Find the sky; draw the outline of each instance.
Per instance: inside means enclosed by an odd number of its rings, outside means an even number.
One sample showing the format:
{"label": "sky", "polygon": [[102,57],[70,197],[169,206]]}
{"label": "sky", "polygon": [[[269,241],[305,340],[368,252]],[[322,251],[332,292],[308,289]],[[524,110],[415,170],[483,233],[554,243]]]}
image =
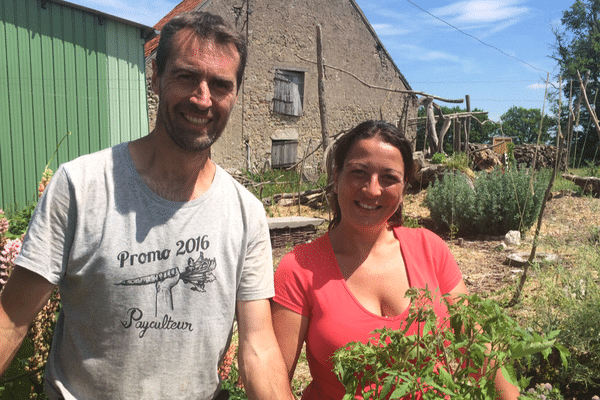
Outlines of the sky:
{"label": "sky", "polygon": [[[548,113],[548,103],[543,101],[548,73],[551,86],[557,82],[558,65],[551,57],[555,40],[552,28],[561,28],[560,21],[564,11],[569,9],[576,0],[356,0],[386,49],[407,80],[413,90],[449,99],[464,99],[466,95],[470,96],[471,109],[489,111],[488,117],[496,122],[512,106],[543,109]],[[181,0],[68,0],[74,3],[146,25],[152,26],[178,4]],[[439,105],[451,107],[457,105],[436,100]]]}

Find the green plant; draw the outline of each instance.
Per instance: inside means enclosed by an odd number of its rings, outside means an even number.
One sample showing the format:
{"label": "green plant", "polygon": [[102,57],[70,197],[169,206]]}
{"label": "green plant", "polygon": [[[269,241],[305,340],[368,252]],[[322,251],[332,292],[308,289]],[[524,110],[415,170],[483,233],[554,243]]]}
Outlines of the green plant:
{"label": "green plant", "polygon": [[[351,342],[334,353],[334,370],[347,391],[344,400],[352,400],[358,392],[365,399],[401,398],[411,394],[422,393],[423,399],[438,399],[448,395],[453,399],[491,400],[495,398],[494,377],[501,372],[509,382],[518,383],[514,363],[528,362],[532,354],[540,353],[546,358],[555,347],[566,363],[567,351],[554,341],[559,332],[553,332],[545,337],[520,327],[517,322],[504,313],[496,302],[475,295],[464,296],[454,303],[449,302],[447,295],[440,299],[428,290],[412,288],[407,293],[411,303],[404,327],[396,331],[386,328],[374,331],[374,337],[366,343]],[[448,309],[449,316],[440,321],[434,310],[433,303],[442,300]],[[416,334],[407,335],[413,324],[417,327]],[[520,386],[525,386],[528,379],[520,379]]]}
{"label": "green plant", "polygon": [[536,221],[548,180],[547,170],[542,172],[532,179],[532,171],[512,169],[507,171],[494,170],[490,173],[480,171],[473,182],[465,175],[456,172],[445,174],[442,180],[436,182],[429,188],[425,204],[430,211],[432,219],[442,227],[447,229],[452,226],[456,226],[457,232],[464,235],[475,234],[502,235],[511,230],[518,230],[525,233]]}
{"label": "green plant", "polygon": [[541,268],[535,273],[544,293],[534,297],[531,312],[527,314],[526,322],[545,332],[560,329],[559,342],[571,351],[568,367],[540,361],[535,363],[531,374],[565,388],[577,391],[600,391],[600,307],[600,287],[597,282],[600,262],[600,253],[590,246],[581,248],[574,257],[579,261],[576,269],[559,265],[554,268]]}
{"label": "green plant", "polygon": [[554,387],[549,383],[543,383],[541,384],[537,384],[534,388],[530,388],[519,397],[520,400],[564,400],[564,398],[558,389]]}
{"label": "green plant", "polygon": [[470,168],[470,160],[466,153],[460,152],[461,153],[456,153],[451,157],[447,159],[444,163],[449,169],[453,170],[457,170],[461,172],[467,172]]}
{"label": "green plant", "polygon": [[596,177],[600,177],[600,164],[595,164],[595,163],[588,160],[586,160],[587,168],[586,167],[587,176]]}
{"label": "green plant", "polygon": [[431,163],[434,164],[441,164],[445,162],[446,160],[446,155],[443,153],[435,153],[431,158]]}
{"label": "green plant", "polygon": [[13,239],[21,237],[26,231],[37,203],[32,203],[27,206],[21,209],[8,213],[9,227],[6,237]]}
{"label": "green plant", "polygon": [[241,382],[239,370],[235,361],[237,346],[235,342],[232,342],[219,368],[219,372],[222,380],[221,389],[226,390],[229,394],[229,400],[244,400],[248,398]]}
{"label": "green plant", "polygon": [[515,145],[512,141],[506,143],[507,151],[507,161],[509,168],[516,167],[517,165],[516,159],[514,156],[514,151]]}
{"label": "green plant", "polygon": [[324,187],[328,184],[326,174],[319,175],[319,179],[315,183],[302,180],[298,171],[292,170],[269,169],[259,173],[253,173],[249,171],[244,172],[245,179],[247,180],[246,186],[254,195],[260,199],[273,196],[274,194],[285,193],[296,193],[300,191]]}

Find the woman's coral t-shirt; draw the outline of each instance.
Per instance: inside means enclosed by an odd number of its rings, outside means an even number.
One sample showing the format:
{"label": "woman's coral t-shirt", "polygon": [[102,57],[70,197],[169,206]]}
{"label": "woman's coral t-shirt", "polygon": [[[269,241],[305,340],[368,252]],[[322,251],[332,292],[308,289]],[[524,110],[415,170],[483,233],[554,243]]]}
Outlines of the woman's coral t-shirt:
{"label": "woman's coral t-shirt", "polygon": [[[311,243],[297,246],[282,259],[275,274],[275,293],[274,301],[291,310],[309,318],[306,340],[307,358],[313,380],[302,396],[302,400],[314,400],[318,399],[337,400],[342,399],[346,391],[332,371],[333,365],[331,358],[336,350],[350,342],[355,341],[367,342],[372,337],[371,332],[384,327],[400,329],[408,313],[408,309],[394,317],[385,317],[371,313],[362,306],[348,288],[338,266],[328,235],[324,234]],[[462,278],[458,265],[443,240],[430,231],[422,228],[415,229],[399,227],[394,229],[404,261],[410,287],[427,288],[433,292],[438,289],[441,294],[447,294],[458,285]],[[434,306],[439,317],[447,316],[447,311],[440,303]],[[404,296],[404,292],[397,295]]]}

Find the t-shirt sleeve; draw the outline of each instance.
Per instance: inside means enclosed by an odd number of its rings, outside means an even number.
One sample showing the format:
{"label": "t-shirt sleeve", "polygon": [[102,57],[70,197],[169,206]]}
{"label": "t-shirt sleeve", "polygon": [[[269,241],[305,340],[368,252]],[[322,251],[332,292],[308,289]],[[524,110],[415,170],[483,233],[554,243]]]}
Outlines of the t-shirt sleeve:
{"label": "t-shirt sleeve", "polygon": [[273,268],[272,253],[269,230],[264,210],[261,205],[255,209],[251,215],[250,220],[254,225],[252,229],[253,234],[249,237],[240,284],[237,293],[237,300],[245,301],[249,301],[270,298],[274,296],[273,279]]}
{"label": "t-shirt sleeve", "polygon": [[311,316],[307,294],[307,280],[303,273],[307,272],[302,270],[297,260],[295,252],[290,252],[281,261],[275,273],[275,295],[273,301],[297,313],[307,317]]}
{"label": "t-shirt sleeve", "polygon": [[456,287],[462,279],[462,274],[456,261],[447,245],[439,236],[432,232],[425,230],[426,234],[426,239],[430,246],[433,257],[435,272],[441,293],[446,294]]}
{"label": "t-shirt sleeve", "polygon": [[53,284],[58,284],[61,279],[65,275],[67,262],[70,254],[76,221],[76,207],[72,190],[65,167],[61,166],[56,171],[38,202],[33,214],[26,233],[21,251],[15,262],[15,264],[38,274]]}

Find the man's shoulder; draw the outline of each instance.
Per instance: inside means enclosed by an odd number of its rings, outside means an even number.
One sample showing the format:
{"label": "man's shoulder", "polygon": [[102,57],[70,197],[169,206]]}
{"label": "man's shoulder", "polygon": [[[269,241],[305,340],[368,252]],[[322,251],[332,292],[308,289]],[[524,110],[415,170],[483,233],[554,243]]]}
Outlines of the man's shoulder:
{"label": "man's shoulder", "polygon": [[225,190],[229,190],[236,193],[240,200],[245,204],[249,204],[254,206],[258,206],[262,209],[263,207],[262,202],[253,194],[236,179],[232,174],[221,167],[218,164],[217,167],[220,171],[223,183]]}
{"label": "man's shoulder", "polygon": [[124,148],[127,146],[127,143],[123,143],[91,153],[79,156],[63,164],[66,170],[84,170],[88,169],[94,171],[99,171],[105,164],[114,162],[115,157],[123,153]]}

